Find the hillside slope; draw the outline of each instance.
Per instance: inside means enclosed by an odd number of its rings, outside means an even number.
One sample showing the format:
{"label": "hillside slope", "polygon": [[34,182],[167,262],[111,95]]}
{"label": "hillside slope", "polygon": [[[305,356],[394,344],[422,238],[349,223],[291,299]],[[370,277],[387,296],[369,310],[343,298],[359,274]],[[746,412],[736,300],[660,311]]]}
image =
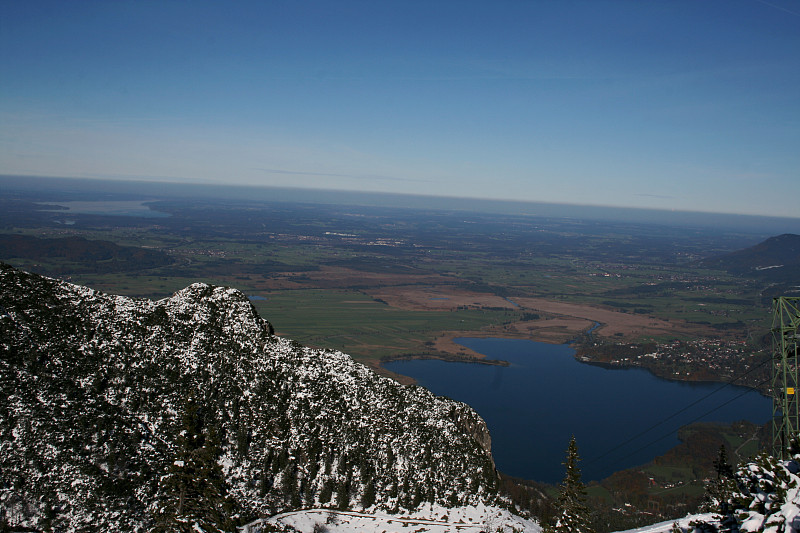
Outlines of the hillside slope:
{"label": "hillside slope", "polygon": [[795,281],[800,277],[800,235],[790,234],[785,234],[772,237],[754,246],[734,252],[700,261],[700,266],[723,269],[734,274],[754,277],[774,282]]}
{"label": "hillside slope", "polygon": [[90,289],[26,273],[0,263],[0,506],[5,524],[72,531],[84,529],[118,531],[189,528],[195,523],[206,530],[226,529],[275,512],[314,506],[412,508],[425,501],[451,506],[493,501],[498,480],[490,451],[490,440],[484,421],[468,406],[380,377],[340,352],[313,350],[274,336],[244,295],[233,289],[196,284],[157,302],[103,294]]}
{"label": "hillside slope", "polygon": [[784,460],[763,453],[753,460],[742,464],[728,474],[707,483],[708,498],[708,513],[688,516],[678,520],[662,522],[623,533],[700,533],[719,532],[762,533],[800,533],[800,441],[794,440],[790,444]]}
{"label": "hillside slope", "polygon": [[51,274],[80,273],[101,273],[137,271],[170,265],[173,261],[166,253],[158,250],[127,246],[121,246],[106,240],[90,240],[75,236],[55,238],[39,238],[27,235],[4,234],[0,236],[0,256],[7,259],[18,258],[49,264],[56,260],[56,266],[45,267]]}

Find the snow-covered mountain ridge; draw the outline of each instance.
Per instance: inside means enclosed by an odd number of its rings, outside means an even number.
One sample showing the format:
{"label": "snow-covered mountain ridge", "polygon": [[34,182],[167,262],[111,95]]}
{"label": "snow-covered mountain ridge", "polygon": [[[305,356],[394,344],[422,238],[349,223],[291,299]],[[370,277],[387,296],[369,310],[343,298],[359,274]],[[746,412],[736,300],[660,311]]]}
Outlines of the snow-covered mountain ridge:
{"label": "snow-covered mountain ridge", "polygon": [[0,265],[0,508],[4,524],[42,529],[123,531],[184,529],[196,523],[205,530],[227,529],[277,512],[307,507],[414,509],[423,501],[449,507],[493,503],[498,481],[490,451],[490,438],[483,420],[469,406],[378,376],[343,353],[310,349],[274,336],[270,324],[259,316],[246,297],[234,289],[196,284],[158,302],[110,295]]}

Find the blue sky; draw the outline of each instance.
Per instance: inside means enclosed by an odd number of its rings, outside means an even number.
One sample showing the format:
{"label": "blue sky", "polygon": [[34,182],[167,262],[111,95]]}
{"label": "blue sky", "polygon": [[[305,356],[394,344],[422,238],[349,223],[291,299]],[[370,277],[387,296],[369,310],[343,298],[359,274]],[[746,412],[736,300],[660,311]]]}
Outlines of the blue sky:
{"label": "blue sky", "polygon": [[336,189],[800,217],[800,3],[796,0],[379,1],[137,2],[61,2],[0,0],[0,174],[40,175]]}

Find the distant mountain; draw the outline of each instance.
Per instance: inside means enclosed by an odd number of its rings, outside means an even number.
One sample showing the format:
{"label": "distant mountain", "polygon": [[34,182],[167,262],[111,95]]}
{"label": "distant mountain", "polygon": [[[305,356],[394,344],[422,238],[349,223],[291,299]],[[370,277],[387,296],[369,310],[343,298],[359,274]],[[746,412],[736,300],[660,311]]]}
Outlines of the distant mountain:
{"label": "distant mountain", "polygon": [[755,246],[720,256],[709,258],[698,262],[701,266],[725,270],[734,274],[758,278],[773,282],[796,282],[800,285],[800,235],[790,234],[784,234],[769,239]]}
{"label": "distant mountain", "polygon": [[446,506],[481,504],[494,501],[499,480],[490,451],[490,439],[484,421],[468,406],[377,375],[340,352],[310,349],[273,335],[271,325],[259,316],[245,295],[233,289],[195,284],[160,302],[115,296],[20,271],[0,262],[0,527],[69,531],[157,531],[224,530],[276,512],[309,507],[412,509],[424,501]]}
{"label": "distant mountain", "polygon": [[74,236],[54,238],[39,238],[27,235],[3,234],[0,238],[0,258],[6,260],[18,258],[52,263],[54,259],[59,266],[51,267],[47,273],[55,275],[63,273],[103,273],[133,271],[170,265],[174,261],[163,251],[127,246],[121,246],[110,241],[100,240],[91,240]]}

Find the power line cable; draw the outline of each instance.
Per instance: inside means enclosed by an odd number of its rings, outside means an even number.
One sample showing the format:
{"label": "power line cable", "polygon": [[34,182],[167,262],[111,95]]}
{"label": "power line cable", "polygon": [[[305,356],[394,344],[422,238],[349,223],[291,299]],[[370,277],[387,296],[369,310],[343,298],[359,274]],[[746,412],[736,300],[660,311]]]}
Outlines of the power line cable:
{"label": "power line cable", "polygon": [[[676,428],[662,435],[656,439],[642,446],[617,460],[616,462],[620,462],[636,454],[670,436],[681,427],[694,423],[709,415],[752,391],[748,390],[742,392],[738,395],[726,401],[720,405]],[[770,378],[768,378],[757,385],[760,386],[770,381]]]}
{"label": "power line cable", "polygon": [[[729,386],[734,384],[738,381],[772,360],[768,358],[763,361],[735,379],[726,383],[702,397],[698,399],[672,414],[642,431],[634,435],[625,441],[609,450],[601,455],[589,460],[585,464],[590,465],[604,458],[612,453],[669,421],[688,410],[699,403]],[[760,386],[770,380],[766,380],[756,386]]]}

